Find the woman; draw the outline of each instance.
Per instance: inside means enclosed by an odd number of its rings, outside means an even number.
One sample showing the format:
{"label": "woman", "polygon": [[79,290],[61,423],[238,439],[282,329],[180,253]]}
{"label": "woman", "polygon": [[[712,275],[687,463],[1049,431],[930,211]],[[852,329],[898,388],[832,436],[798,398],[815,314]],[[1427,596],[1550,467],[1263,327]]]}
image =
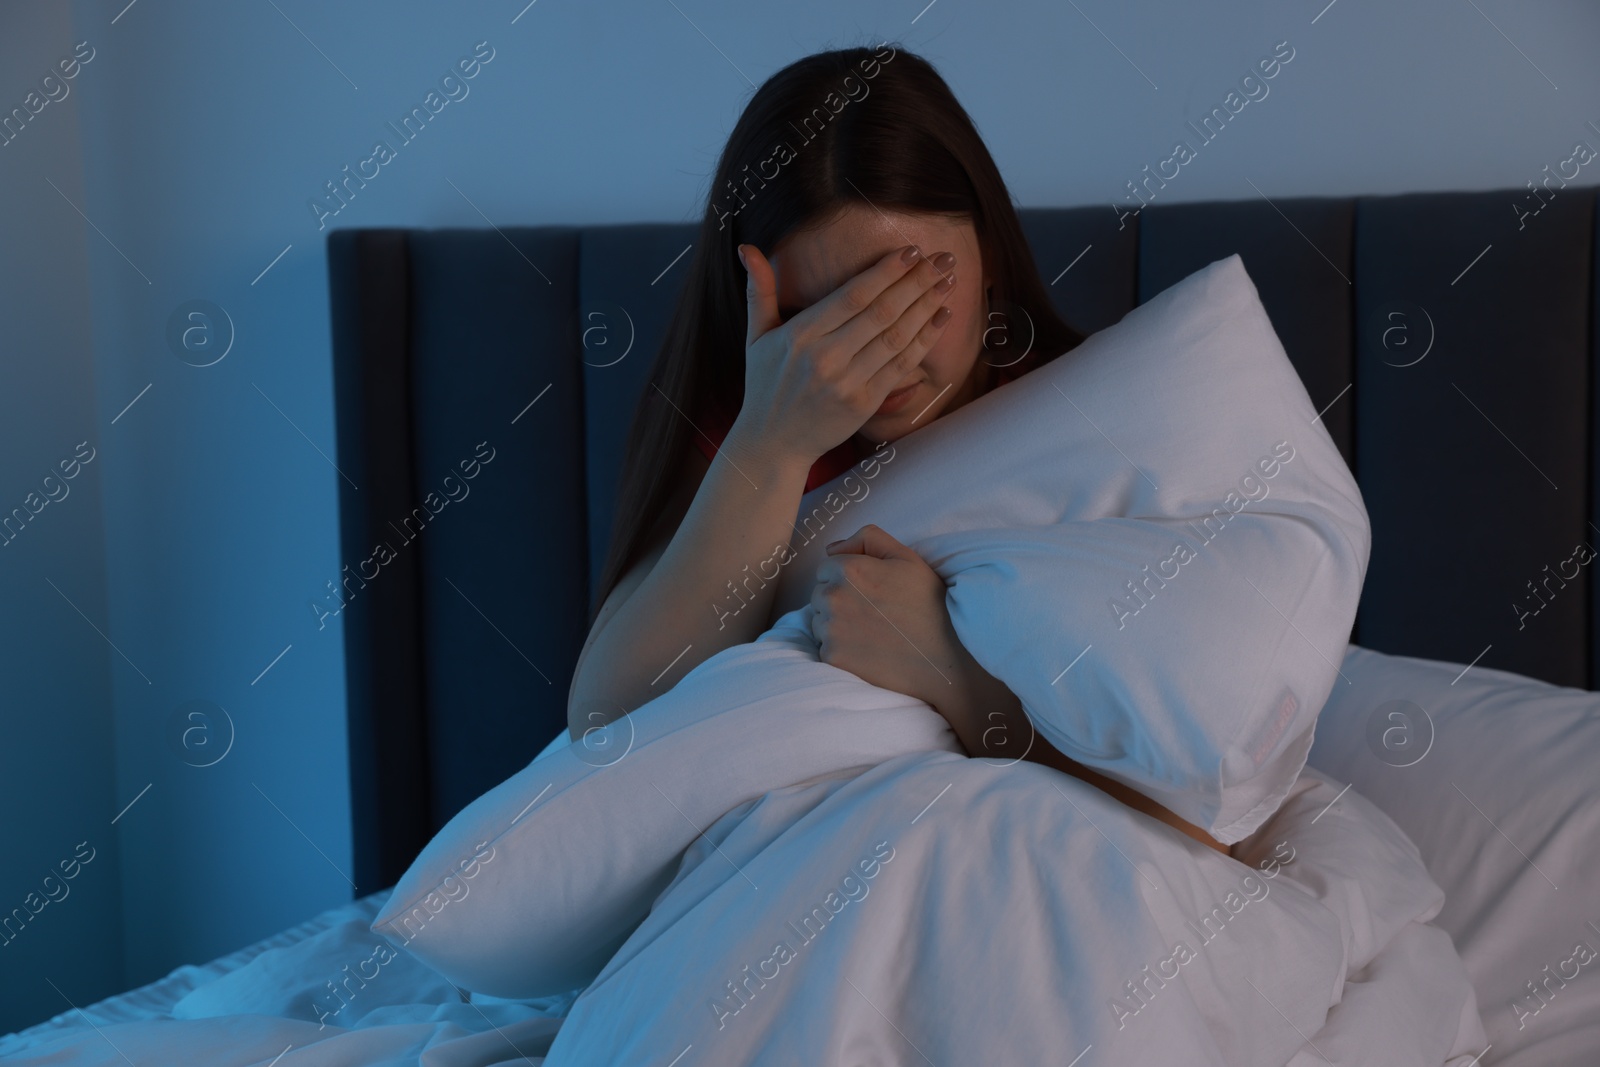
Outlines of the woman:
{"label": "woman", "polygon": [[[755,639],[769,624],[777,583],[768,583],[735,613],[723,607],[730,579],[790,541],[801,495],[847,469],[879,443],[901,438],[1009,379],[1068,351],[1084,339],[1057,315],[1039,278],[1004,181],[970,119],[936,71],[920,57],[887,46],[828,51],[801,59],[769,78],[744,109],[719,162],[686,282],[632,427],[611,550],[600,581],[597,611],[568,696],[573,738],[649,701],[717,651]],[[876,685],[918,697],[942,713],[970,755],[1038,761],[1079,777],[1221,852],[1225,847],[1155,802],[1072,761],[1034,733],[1015,696],[966,652],[950,623],[943,581],[916,553],[876,526],[829,546],[812,597],[821,658]],[[1034,336],[1024,355],[984,359],[998,309],[1023,308]]]}

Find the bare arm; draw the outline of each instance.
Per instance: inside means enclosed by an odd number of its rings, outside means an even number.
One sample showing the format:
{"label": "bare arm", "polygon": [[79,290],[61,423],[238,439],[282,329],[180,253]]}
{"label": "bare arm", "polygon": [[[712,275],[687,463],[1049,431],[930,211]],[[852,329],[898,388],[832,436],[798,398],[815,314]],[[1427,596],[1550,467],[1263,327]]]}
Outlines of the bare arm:
{"label": "bare arm", "polygon": [[808,470],[798,460],[774,455],[740,435],[735,426],[713,463],[692,448],[678,482],[679,488],[656,530],[655,546],[622,579],[603,605],[578,661],[569,695],[568,726],[575,741],[588,729],[603,725],[668,690],[695,666],[727,647],[752,640],[765,630],[778,584],[760,577],[761,569],[772,575],[780,549],[788,547]]}
{"label": "bare arm", "polygon": [[1216,851],[1231,855],[1231,850],[1204,831],[1143,794],[1066,756],[1033,729],[1018,699],[1001,680],[987,673],[956,640],[963,653],[951,697],[936,708],[951,724],[958,739],[971,756],[1008,760],[1024,759],[1048,766],[1083,780],[1125,804],[1168,825]]}
{"label": "bare arm", "polygon": [[758,248],[740,245],[747,268],[746,374],[741,408],[711,464],[690,448],[668,512],[650,535],[656,545],[609,594],[580,656],[569,693],[568,721],[572,739],[628,713],[668,689],[694,667],[723,649],[752,640],[764,630],[776,595],[775,568],[786,560],[801,497],[812,463],[857,430],[931,347],[950,313],[934,319],[952,285],[949,261],[936,269],[911,247],[893,250],[785,323],[778,312],[775,272]]}

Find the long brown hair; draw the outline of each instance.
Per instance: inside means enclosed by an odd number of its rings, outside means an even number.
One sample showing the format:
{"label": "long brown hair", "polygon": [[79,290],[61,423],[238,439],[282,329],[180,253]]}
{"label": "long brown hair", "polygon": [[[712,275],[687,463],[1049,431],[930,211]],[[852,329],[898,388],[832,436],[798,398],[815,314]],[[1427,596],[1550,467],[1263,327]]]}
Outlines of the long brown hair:
{"label": "long brown hair", "polygon": [[[1058,316],[1043,285],[1004,181],[970,118],[929,62],[886,43],[875,49],[857,47],[810,54],[775,73],[756,91],[731,133],[716,169],[687,275],[631,426],[608,555],[590,613],[590,626],[604,600],[641,555],[673,489],[673,479],[695,431],[686,417],[711,405],[737,414],[743,399],[746,321],[745,275],[735,248],[750,242],[768,256],[785,235],[826,221],[850,203],[864,203],[889,211],[957,216],[972,221],[988,277],[991,310],[1029,321],[1033,343],[1011,373],[1026,371],[1073,348],[1085,338]],[[1017,357],[983,360],[981,391],[994,387],[997,371]]]}

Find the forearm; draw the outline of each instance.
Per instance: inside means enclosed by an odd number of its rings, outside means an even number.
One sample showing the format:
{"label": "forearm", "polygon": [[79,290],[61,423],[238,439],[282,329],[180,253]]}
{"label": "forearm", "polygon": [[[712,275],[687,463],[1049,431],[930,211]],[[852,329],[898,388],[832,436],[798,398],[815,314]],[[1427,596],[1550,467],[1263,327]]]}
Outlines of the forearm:
{"label": "forearm", "polygon": [[705,474],[694,499],[656,565],[595,636],[570,692],[569,727],[575,736],[633,710],[668,689],[701,662],[727,647],[755,639],[765,628],[776,593],[776,569],[785,561],[808,469],[796,460],[758,449],[731,434]]}
{"label": "forearm", "polygon": [[1028,750],[1034,732],[1018,699],[1002,681],[987,673],[968,653],[951,673],[948,685],[941,685],[930,702],[947,721],[969,756],[1008,761],[1020,760]]}
{"label": "forearm", "polygon": [[1026,760],[1043,764],[1100,785],[1108,780],[1073,760],[1050,744],[1033,726],[1016,695],[1000,679],[988,674],[974,659],[963,670],[963,681],[951,687],[950,698],[943,704],[934,705],[945,718],[970,756],[1007,762]]}
{"label": "forearm", "polygon": [[987,673],[967,652],[943,703],[935,699],[934,707],[947,719],[969,756],[1012,762],[1022,760],[1037,762],[1087,782],[1125,804],[1168,825],[1214,850],[1228,855],[1230,850],[1204,831],[1133,788],[1109,778],[1063,754],[1034,729],[1018,699],[1001,680]]}

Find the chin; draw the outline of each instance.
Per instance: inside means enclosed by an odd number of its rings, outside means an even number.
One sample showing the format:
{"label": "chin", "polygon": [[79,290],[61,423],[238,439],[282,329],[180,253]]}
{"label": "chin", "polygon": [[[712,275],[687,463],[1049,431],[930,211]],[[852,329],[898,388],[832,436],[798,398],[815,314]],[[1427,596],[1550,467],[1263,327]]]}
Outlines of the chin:
{"label": "chin", "polygon": [[880,419],[874,415],[856,432],[872,446],[895,441],[908,434],[914,427],[897,424],[893,416]]}
{"label": "chin", "polygon": [[933,421],[937,413],[931,412],[924,416],[913,425],[910,420],[914,412],[908,415],[899,412],[880,418],[876,416],[868,420],[858,432],[873,445],[896,441],[927,425]]}

